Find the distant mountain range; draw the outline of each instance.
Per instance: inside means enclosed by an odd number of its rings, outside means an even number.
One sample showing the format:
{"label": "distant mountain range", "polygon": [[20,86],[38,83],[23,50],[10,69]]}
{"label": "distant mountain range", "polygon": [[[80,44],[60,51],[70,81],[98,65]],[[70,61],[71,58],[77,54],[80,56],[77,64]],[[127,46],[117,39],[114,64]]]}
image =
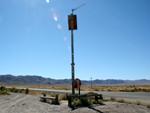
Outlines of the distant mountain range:
{"label": "distant mountain range", "polygon": [[[4,84],[11,85],[11,84],[16,85],[43,85],[58,84],[71,84],[71,80],[69,79],[56,79],[46,78],[39,76],[28,75],[24,76],[20,76],[6,75],[0,75],[0,84]],[[112,79],[102,80],[96,79],[98,80],[93,80],[92,83],[98,85],[111,85],[126,84],[150,84],[150,80],[143,79],[137,80],[118,80]],[[90,84],[91,82],[92,81],[82,80],[82,84]]]}

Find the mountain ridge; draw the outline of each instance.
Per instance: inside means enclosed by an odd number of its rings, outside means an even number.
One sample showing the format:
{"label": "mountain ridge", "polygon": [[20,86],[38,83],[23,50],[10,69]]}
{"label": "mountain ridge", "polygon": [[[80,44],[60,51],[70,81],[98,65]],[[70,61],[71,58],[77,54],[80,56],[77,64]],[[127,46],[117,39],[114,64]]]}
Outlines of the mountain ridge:
{"label": "mountain ridge", "polygon": [[[71,84],[71,79],[56,79],[48,78],[40,76],[34,75],[22,75],[16,76],[9,74],[5,75],[0,75],[0,84],[5,84],[12,85],[10,84],[21,85],[37,85],[35,84],[40,85],[38,84],[42,85],[59,84]],[[130,84],[128,85],[133,84],[137,85],[140,84],[146,85],[149,84],[150,86],[150,80],[145,79],[133,80],[128,80],[112,79],[108,79],[104,80],[96,79],[97,80],[92,80],[92,83],[98,85],[110,85],[125,84],[125,85]],[[91,84],[91,81],[85,80],[81,80],[82,82],[82,84]]]}

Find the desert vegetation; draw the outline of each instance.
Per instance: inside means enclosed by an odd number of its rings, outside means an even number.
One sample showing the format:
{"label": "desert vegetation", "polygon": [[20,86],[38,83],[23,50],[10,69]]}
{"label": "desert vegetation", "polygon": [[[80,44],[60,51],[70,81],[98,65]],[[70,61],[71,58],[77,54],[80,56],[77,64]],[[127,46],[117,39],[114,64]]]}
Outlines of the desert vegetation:
{"label": "desert vegetation", "polygon": [[[102,91],[117,92],[150,92],[150,85],[93,85],[92,87],[89,85],[82,85],[81,88],[82,91]],[[69,84],[58,84],[54,85],[31,85],[19,86],[20,88],[22,87],[24,87],[29,88],[27,87],[34,88],[48,89],[61,90],[71,90],[71,85]],[[16,85],[14,85],[14,87],[19,87]]]}
{"label": "desert vegetation", "polygon": [[6,87],[2,86],[0,88],[0,95],[8,95],[9,93],[8,89]]}
{"label": "desert vegetation", "polygon": [[[67,93],[59,94],[58,96],[58,100],[60,103],[60,105],[58,106],[54,106],[47,103],[40,102],[40,97],[44,92],[49,97],[56,97],[57,94],[56,93],[52,93],[45,91],[40,91],[32,90],[27,86],[23,88],[23,86],[21,86],[18,88],[14,86],[10,88],[11,87],[7,88],[3,86],[1,88],[0,87],[1,91],[6,92],[11,95],[5,96],[0,96],[1,101],[3,102],[7,101],[3,98],[10,98],[10,105],[15,104],[12,102],[14,102],[12,97],[14,96],[14,98],[19,99],[19,101],[17,100],[15,101],[18,102],[15,106],[21,106],[21,108],[22,109],[19,109],[20,107],[17,107],[14,109],[13,110],[15,110],[14,113],[20,112],[20,110],[25,109],[27,107],[29,107],[29,104],[39,106],[34,110],[37,110],[37,113],[38,113],[40,107],[40,111],[41,109],[46,113],[48,113],[45,108],[45,104],[47,107],[47,108],[51,107],[50,111],[48,112],[55,112],[55,109],[53,108],[59,108],[67,111],[63,111],[68,113],[69,109],[67,105],[68,94]],[[82,108],[86,109],[86,112],[94,112],[88,110],[102,110],[104,113],[108,111],[114,113],[113,110],[117,113],[121,112],[122,108],[127,107],[129,108],[127,109],[135,110],[135,108],[140,110],[145,110],[145,113],[148,113],[150,109],[150,104],[143,104],[141,101],[137,100],[133,101],[131,100],[127,100],[123,98],[113,97],[113,96],[111,97],[106,99],[105,97],[104,100],[96,101],[92,98],[85,98],[79,99],[77,98],[72,101],[72,103],[77,109],[72,112],[84,109]],[[105,88],[103,87],[110,88],[114,89],[112,88],[118,87],[118,89],[122,87],[120,86],[97,86],[95,87],[93,85],[92,90],[95,91],[95,89],[94,88]],[[10,109],[8,110],[12,110],[12,109],[11,107],[8,108],[9,105],[5,104],[6,110],[5,108],[4,111]],[[88,88],[90,88],[90,86],[82,86],[82,88],[85,87],[84,91],[87,91]],[[64,86],[59,86],[59,85],[54,88],[57,89],[58,86],[60,91],[61,87],[64,91],[63,87],[66,87]],[[50,86],[40,86],[40,88],[47,88],[51,89]],[[147,88],[149,86],[138,86]],[[39,86],[34,86],[34,88],[39,88]],[[128,110],[124,112],[126,113],[130,113]],[[119,92],[120,94],[120,89],[119,91],[114,90],[117,91],[115,93]],[[1,105],[0,107],[4,107],[4,105]],[[101,91],[101,89],[96,90],[99,91]],[[108,92],[106,93],[110,93],[112,92]],[[95,106],[94,107],[91,106],[94,105]],[[28,110],[32,110],[32,108]],[[97,107],[95,107],[96,104]],[[69,84],[68,87],[69,89]],[[136,112],[138,113],[137,110]],[[136,85],[135,87],[137,87]],[[86,107],[84,107],[85,105]],[[89,107],[87,107],[88,105]],[[91,107],[93,108],[89,108]],[[11,93],[12,92],[14,93]],[[27,94],[29,95],[26,95]]]}
{"label": "desert vegetation", "polygon": [[147,106],[147,108],[150,108],[150,104],[146,104],[141,102],[142,101],[136,100],[132,101],[134,100],[121,99],[120,99],[113,97],[111,97],[108,99],[103,100],[106,101],[104,102],[109,101],[121,103],[131,104],[138,105]]}
{"label": "desert vegetation", "polygon": [[22,89],[14,87],[9,88],[11,87],[8,88],[4,86],[0,86],[0,95],[7,95],[11,93],[22,93],[29,94],[29,89],[28,88]]}
{"label": "desert vegetation", "polygon": [[92,86],[92,89],[90,85],[83,85],[82,88],[82,90],[88,91],[86,90],[91,91],[108,91],[112,92],[110,91],[117,92],[150,92],[150,85],[103,85],[105,86],[98,85]]}

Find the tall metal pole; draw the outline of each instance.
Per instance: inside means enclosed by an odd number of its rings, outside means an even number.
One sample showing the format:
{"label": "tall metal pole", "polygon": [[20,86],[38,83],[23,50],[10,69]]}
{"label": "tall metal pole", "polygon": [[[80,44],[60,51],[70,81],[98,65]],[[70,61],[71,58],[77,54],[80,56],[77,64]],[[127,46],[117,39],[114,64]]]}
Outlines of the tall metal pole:
{"label": "tall metal pole", "polygon": [[74,39],[73,35],[74,37],[73,32],[73,28],[71,31],[71,57],[72,61],[71,66],[72,80],[72,94],[75,94],[74,84],[75,74],[75,69],[74,56]]}
{"label": "tall metal pole", "polygon": [[76,17],[77,19],[76,15],[73,14],[73,13],[75,9],[72,9],[72,13],[69,15],[68,16],[68,25],[69,29],[71,32],[71,70],[72,84],[72,92],[73,96],[75,93],[75,89],[74,85],[75,79],[75,70],[74,55],[74,33],[73,35],[74,30],[77,30],[77,21]]}
{"label": "tall metal pole", "polygon": [[85,4],[86,3],[82,4],[76,8],[74,9],[72,9],[72,13],[69,15],[68,16],[68,26],[70,31],[71,29],[71,62],[72,60],[71,65],[71,69],[72,83],[72,93],[74,96],[75,92],[75,86],[74,88],[75,83],[74,85],[75,79],[75,70],[74,55],[74,36],[73,31],[76,30],[77,30],[77,19],[76,15],[73,14],[74,11],[80,8],[85,5]]}

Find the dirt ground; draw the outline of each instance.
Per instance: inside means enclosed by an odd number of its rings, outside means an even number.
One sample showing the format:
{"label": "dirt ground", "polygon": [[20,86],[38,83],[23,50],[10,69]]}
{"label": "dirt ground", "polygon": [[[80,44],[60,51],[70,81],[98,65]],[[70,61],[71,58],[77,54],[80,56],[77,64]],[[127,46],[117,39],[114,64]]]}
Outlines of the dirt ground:
{"label": "dirt ground", "polygon": [[93,108],[85,108],[87,107],[80,108],[73,110],[72,110],[67,106],[67,102],[61,102],[61,105],[52,105],[45,103],[39,101],[39,96],[26,95],[22,94],[13,94],[5,96],[0,96],[0,113],[150,113],[150,108],[147,108],[146,106],[130,104],[123,103],[111,102],[106,102],[105,105],[92,107]]}

